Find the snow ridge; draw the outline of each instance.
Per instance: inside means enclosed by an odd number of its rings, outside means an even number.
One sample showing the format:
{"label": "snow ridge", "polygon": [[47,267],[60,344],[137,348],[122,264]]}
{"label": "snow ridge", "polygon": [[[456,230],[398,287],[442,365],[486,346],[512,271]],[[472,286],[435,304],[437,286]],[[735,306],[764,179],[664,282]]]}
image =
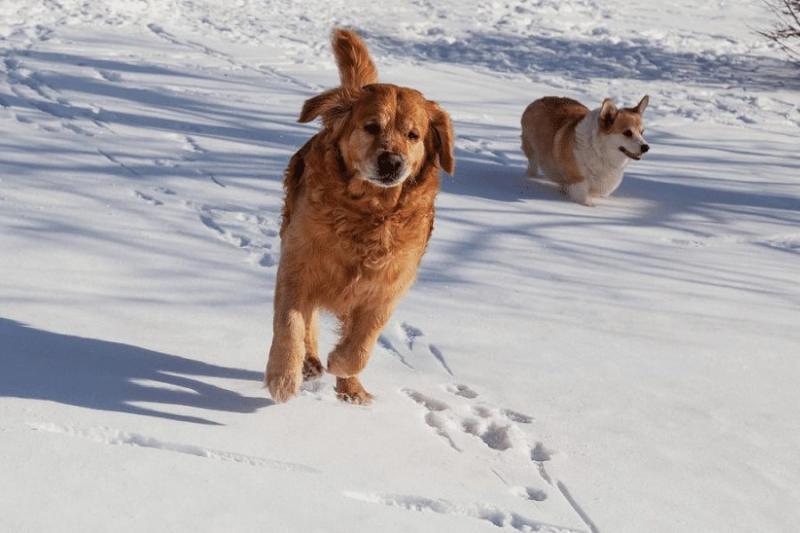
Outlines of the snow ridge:
{"label": "snow ridge", "polygon": [[52,423],[27,423],[30,428],[37,431],[60,434],[83,439],[102,444],[128,446],[154,449],[190,455],[225,462],[229,462],[258,467],[301,473],[319,473],[319,471],[309,466],[241,454],[233,452],[216,450],[195,445],[163,441],[156,438],[137,433],[132,433],[106,427],[80,428]]}

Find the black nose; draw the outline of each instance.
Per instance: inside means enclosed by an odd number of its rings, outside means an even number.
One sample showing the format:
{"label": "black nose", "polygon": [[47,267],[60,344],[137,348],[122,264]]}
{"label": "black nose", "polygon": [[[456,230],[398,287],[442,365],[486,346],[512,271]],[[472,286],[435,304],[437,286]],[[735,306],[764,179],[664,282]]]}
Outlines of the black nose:
{"label": "black nose", "polygon": [[648,144],[643,144],[640,149],[641,151],[641,153],[646,153],[648,152],[650,148]]}
{"label": "black nose", "polygon": [[378,164],[378,172],[381,177],[393,177],[397,175],[403,164],[403,157],[398,154],[390,152],[384,152],[379,155],[377,162]]}

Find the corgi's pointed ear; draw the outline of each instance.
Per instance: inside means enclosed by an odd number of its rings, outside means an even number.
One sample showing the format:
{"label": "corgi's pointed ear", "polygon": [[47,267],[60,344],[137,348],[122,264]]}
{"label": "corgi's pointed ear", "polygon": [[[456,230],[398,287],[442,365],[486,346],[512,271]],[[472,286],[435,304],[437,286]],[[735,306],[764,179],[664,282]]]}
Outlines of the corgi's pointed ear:
{"label": "corgi's pointed ear", "polygon": [[437,152],[439,167],[452,176],[455,170],[454,143],[454,133],[451,120],[447,112],[434,102],[428,102],[429,111],[431,134],[433,142],[433,149]]}
{"label": "corgi's pointed ear", "polygon": [[611,98],[607,98],[603,100],[600,109],[599,118],[600,126],[608,130],[612,126],[617,114],[618,110]]}
{"label": "corgi's pointed ear", "polygon": [[649,96],[645,95],[640,101],[634,109],[635,109],[635,111],[641,115],[647,107],[649,103]]}

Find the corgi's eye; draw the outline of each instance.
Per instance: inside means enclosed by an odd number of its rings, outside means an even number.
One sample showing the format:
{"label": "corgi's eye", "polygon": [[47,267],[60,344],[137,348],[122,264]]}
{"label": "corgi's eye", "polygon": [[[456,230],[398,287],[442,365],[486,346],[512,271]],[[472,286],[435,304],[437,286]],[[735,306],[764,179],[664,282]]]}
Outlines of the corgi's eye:
{"label": "corgi's eye", "polygon": [[407,136],[411,141],[415,141],[419,139],[419,135],[415,130],[414,132],[413,130],[408,132]]}
{"label": "corgi's eye", "polygon": [[381,129],[379,125],[374,123],[364,125],[364,129],[368,134],[373,135],[377,135],[380,133]]}
{"label": "corgi's eye", "polygon": [[623,132],[623,134],[627,137],[632,137],[633,133],[632,130],[628,129]]}

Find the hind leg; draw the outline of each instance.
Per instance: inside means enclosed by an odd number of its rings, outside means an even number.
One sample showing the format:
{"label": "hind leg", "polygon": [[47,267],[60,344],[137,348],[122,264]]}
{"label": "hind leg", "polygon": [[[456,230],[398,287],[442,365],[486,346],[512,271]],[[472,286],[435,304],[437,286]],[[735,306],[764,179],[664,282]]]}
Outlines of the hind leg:
{"label": "hind leg", "polygon": [[521,147],[523,152],[526,156],[528,160],[527,175],[534,178],[539,176],[539,172],[536,154],[534,149],[526,139],[523,134],[521,137]]}
{"label": "hind leg", "polygon": [[535,178],[539,176],[539,170],[535,155],[532,155],[529,159],[526,175],[532,178]]}

